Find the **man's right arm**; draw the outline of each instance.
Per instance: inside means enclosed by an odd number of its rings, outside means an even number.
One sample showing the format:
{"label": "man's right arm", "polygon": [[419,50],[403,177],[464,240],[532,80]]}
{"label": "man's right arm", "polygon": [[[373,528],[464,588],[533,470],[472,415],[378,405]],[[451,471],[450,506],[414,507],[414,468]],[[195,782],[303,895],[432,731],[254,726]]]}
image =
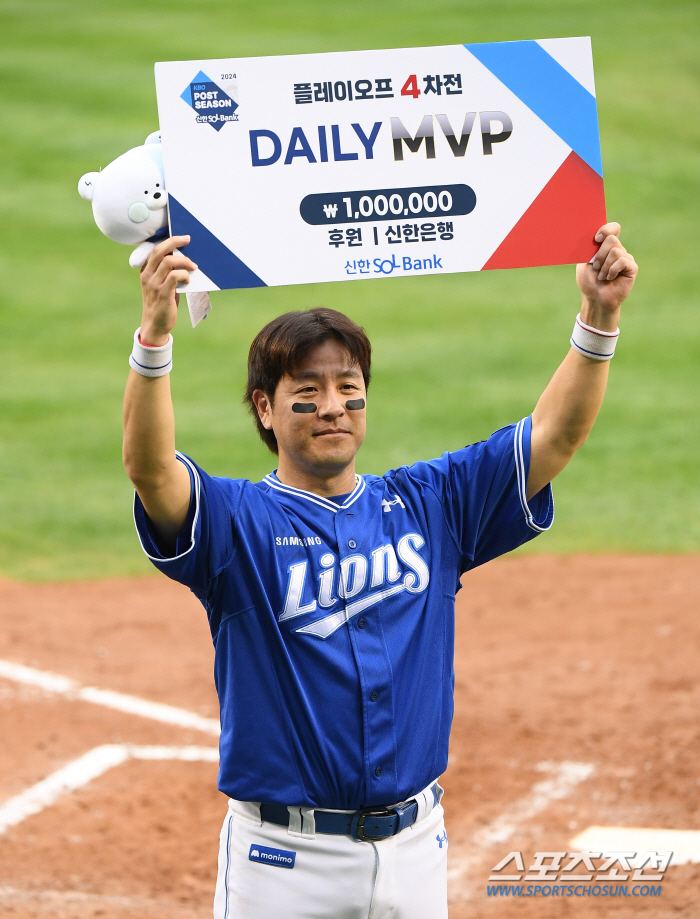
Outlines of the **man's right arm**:
{"label": "man's right arm", "polygon": [[[161,545],[167,550],[174,549],[175,539],[185,523],[190,501],[190,479],[188,469],[176,459],[174,417],[168,374],[158,377],[144,377],[132,369],[127,380],[124,402],[123,460],[126,472],[134,485]],[[173,249],[187,244],[189,237],[171,237],[153,250],[141,273],[143,304],[140,338],[143,345],[161,346],[167,343],[169,334],[176,322],[178,299],[176,286],[189,281],[189,272],[197,267],[188,257],[173,254]]]}

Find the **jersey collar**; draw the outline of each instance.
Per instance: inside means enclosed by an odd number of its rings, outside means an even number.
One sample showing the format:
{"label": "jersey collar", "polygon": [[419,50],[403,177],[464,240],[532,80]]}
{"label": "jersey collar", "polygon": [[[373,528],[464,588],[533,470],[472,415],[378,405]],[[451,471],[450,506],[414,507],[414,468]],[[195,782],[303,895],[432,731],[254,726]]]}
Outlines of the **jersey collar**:
{"label": "jersey collar", "polygon": [[339,505],[332,501],[316,494],[281,483],[274,472],[264,476],[264,482],[272,488],[286,494],[307,500],[334,513],[346,509],[357,500],[365,489],[365,482],[362,476],[356,474],[356,486],[343,503]]}

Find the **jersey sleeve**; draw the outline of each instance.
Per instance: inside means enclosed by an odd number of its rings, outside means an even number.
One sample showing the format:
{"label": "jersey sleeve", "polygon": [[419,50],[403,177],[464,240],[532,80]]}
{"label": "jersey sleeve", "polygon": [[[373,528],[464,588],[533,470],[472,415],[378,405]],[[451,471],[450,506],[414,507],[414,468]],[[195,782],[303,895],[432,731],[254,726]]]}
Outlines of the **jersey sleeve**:
{"label": "jersey sleeve", "polygon": [[208,475],[188,457],[178,452],[177,459],[185,465],[190,475],[191,491],[190,504],[185,524],[176,539],[175,553],[171,556],[165,555],[159,546],[151,524],[138,494],[134,494],[134,520],[143,551],[156,568],[169,577],[186,585],[204,602],[207,598],[213,581],[229,563],[235,547],[234,519],[243,480],[220,479]]}
{"label": "jersey sleeve", "polygon": [[498,430],[486,440],[443,455],[435,460],[417,463],[406,469],[406,475],[417,484],[428,487],[436,494],[442,505],[445,522],[462,556],[462,570],[466,571],[514,549],[550,528],[553,522],[554,508],[550,483],[528,502],[526,494],[530,460],[531,417],[527,417],[518,423]]}

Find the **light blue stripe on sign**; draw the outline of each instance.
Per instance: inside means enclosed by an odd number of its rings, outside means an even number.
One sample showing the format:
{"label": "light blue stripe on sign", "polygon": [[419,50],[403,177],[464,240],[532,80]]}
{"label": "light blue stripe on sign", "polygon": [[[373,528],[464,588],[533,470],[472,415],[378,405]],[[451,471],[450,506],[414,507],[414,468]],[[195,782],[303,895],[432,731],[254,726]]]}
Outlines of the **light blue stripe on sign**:
{"label": "light blue stripe on sign", "polygon": [[196,77],[195,77],[181,94],[181,98],[189,105],[194,108],[192,97],[192,83],[202,83],[213,82],[200,70]]}
{"label": "light blue stripe on sign", "polygon": [[464,46],[591,167],[602,176],[602,169],[596,100],[577,80],[535,41],[464,44]]}

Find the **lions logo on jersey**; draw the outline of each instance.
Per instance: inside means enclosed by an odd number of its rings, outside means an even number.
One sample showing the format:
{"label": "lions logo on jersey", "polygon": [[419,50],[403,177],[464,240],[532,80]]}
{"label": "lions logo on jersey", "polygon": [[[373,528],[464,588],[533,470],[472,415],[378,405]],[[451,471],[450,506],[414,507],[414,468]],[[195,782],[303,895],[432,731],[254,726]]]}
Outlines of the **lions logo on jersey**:
{"label": "lions logo on jersey", "polygon": [[426,542],[420,534],[409,533],[400,538],[397,545],[384,544],[371,551],[369,558],[359,553],[344,557],[338,566],[334,555],[329,552],[320,557],[321,570],[315,575],[319,585],[316,598],[303,603],[308,571],[308,560],[290,565],[284,609],[277,619],[281,622],[322,609],[330,610],[344,601],[344,606],[294,631],[326,639],[348,620],[385,599],[403,591],[415,594],[425,592],[430,580],[429,567],[417,552]]}

